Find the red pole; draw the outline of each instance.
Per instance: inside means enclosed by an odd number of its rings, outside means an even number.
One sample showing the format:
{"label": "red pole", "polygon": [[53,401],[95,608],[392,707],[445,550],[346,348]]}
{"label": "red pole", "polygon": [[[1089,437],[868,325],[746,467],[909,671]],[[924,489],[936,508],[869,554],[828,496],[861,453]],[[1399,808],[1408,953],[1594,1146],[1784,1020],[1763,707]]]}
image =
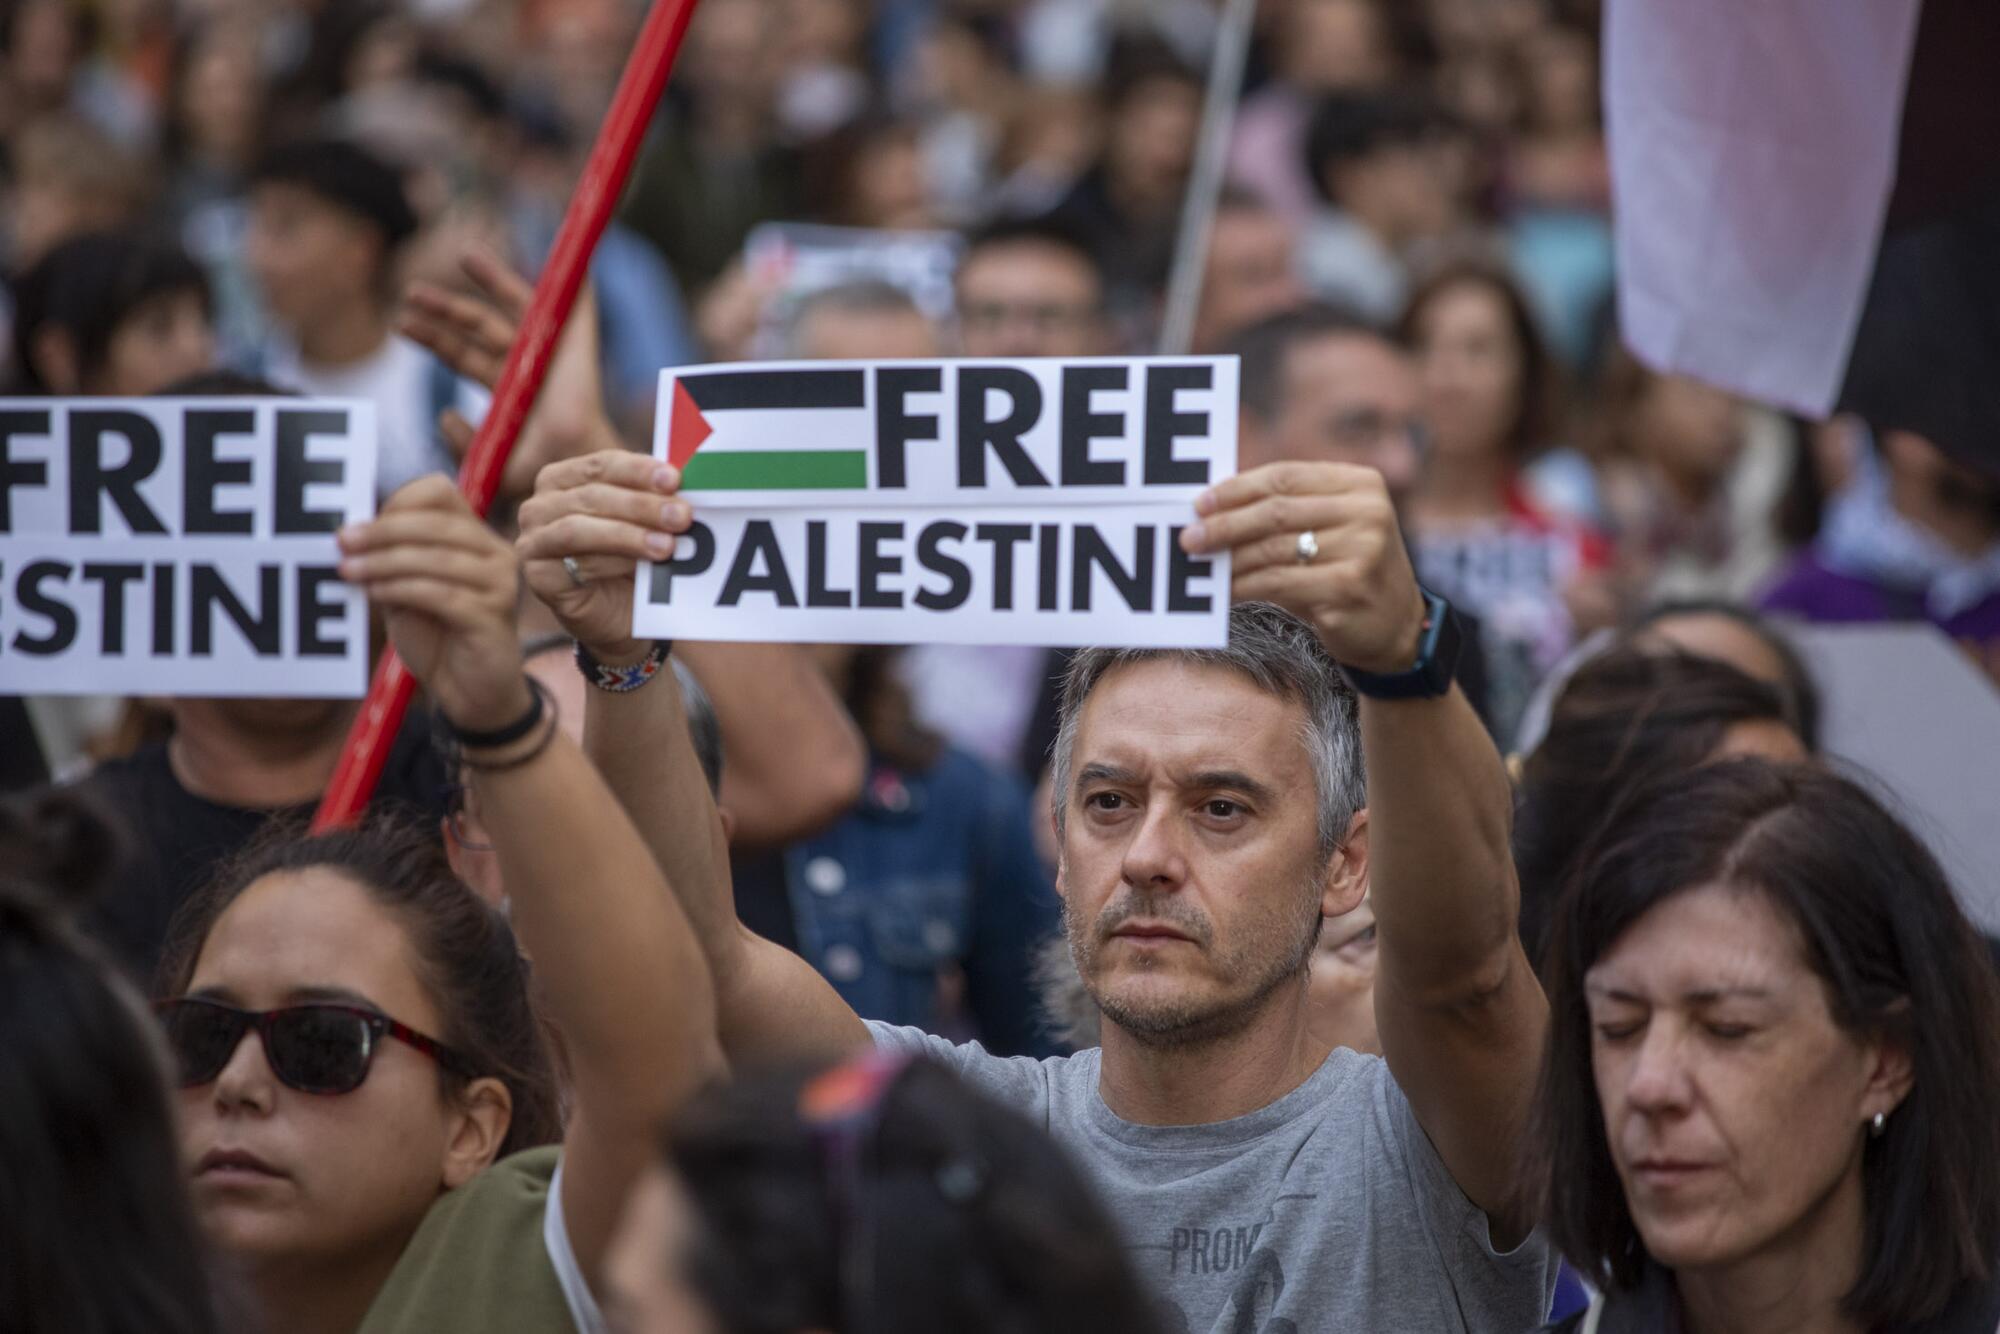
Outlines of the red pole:
{"label": "red pole", "polygon": [[[460,488],[481,515],[491,507],[505,464],[544,379],[555,344],[584,279],[589,259],[623,190],[698,0],[658,0],[649,11],[563,220],[495,390],[493,400],[468,449],[459,478]],[[413,695],[416,682],[392,649],[385,651],[314,820],[315,833],[353,823],[368,803]]]}

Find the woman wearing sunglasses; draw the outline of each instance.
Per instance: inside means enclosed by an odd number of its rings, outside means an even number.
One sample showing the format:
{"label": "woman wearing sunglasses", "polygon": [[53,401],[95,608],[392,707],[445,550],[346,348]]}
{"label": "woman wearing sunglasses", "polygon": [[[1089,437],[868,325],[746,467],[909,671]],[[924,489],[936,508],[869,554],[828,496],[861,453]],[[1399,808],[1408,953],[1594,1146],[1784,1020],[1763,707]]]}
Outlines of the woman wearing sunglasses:
{"label": "woman wearing sunglasses", "polygon": [[[386,616],[390,637],[459,740],[509,888],[512,926],[452,876],[433,840],[376,828],[266,843],[189,904],[176,924],[159,1011],[180,1064],[184,1155],[203,1231],[246,1278],[266,1327],[290,1334],[547,1330],[597,1322],[589,1293],[629,1183],[649,1159],[653,1127],[719,1066],[705,965],[655,865],[609,793],[523,675],[513,622],[518,577],[513,553],[439,476],[404,487],[372,523],[342,533],[342,571]],[[521,953],[533,956],[536,996],[566,1040],[571,1104],[565,1133]]]}

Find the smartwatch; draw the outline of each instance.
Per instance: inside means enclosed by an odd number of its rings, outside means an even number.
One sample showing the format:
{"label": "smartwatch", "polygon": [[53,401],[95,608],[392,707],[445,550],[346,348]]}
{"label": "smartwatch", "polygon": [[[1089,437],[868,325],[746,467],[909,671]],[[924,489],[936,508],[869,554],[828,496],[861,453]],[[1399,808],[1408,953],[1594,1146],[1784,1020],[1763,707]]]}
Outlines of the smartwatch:
{"label": "smartwatch", "polygon": [[1369,673],[1344,665],[1342,669],[1352,688],[1362,696],[1378,699],[1438,698],[1446,694],[1451,688],[1462,645],[1459,625],[1450,605],[1441,595],[1420,587],[1427,608],[1414,665],[1402,672],[1383,674]]}

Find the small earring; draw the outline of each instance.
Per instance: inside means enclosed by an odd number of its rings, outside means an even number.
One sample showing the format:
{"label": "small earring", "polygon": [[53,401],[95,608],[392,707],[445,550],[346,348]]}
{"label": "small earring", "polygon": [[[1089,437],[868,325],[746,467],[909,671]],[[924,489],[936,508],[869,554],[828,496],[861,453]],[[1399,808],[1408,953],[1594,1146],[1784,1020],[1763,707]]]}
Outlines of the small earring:
{"label": "small earring", "polygon": [[1870,1136],[1878,1139],[1885,1133],[1886,1123],[1886,1114],[1878,1111],[1872,1118],[1870,1125]]}

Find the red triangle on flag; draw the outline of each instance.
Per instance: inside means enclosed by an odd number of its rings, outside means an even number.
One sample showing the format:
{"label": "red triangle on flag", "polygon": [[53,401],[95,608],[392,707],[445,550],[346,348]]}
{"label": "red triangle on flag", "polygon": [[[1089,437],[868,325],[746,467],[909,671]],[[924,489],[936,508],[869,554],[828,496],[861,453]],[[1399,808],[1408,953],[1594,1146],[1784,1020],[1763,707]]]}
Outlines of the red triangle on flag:
{"label": "red triangle on flag", "polygon": [[683,382],[675,380],[671,409],[668,462],[676,468],[683,468],[699,447],[712,433],[713,429],[692,399]]}

